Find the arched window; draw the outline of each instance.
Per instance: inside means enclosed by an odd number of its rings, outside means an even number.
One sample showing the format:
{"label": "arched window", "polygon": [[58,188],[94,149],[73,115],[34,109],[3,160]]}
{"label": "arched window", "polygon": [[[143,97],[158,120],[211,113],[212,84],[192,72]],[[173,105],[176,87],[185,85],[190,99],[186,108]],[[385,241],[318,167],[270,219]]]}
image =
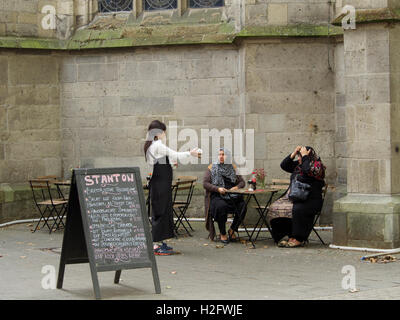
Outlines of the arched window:
{"label": "arched window", "polygon": [[177,0],[144,0],[144,10],[159,10],[176,9],[177,7]]}
{"label": "arched window", "polygon": [[220,7],[224,6],[224,0],[189,0],[189,7],[192,8],[205,8]]}
{"label": "arched window", "polygon": [[133,0],[98,0],[98,5],[100,13],[101,12],[111,12],[128,11],[132,11],[133,7]]}

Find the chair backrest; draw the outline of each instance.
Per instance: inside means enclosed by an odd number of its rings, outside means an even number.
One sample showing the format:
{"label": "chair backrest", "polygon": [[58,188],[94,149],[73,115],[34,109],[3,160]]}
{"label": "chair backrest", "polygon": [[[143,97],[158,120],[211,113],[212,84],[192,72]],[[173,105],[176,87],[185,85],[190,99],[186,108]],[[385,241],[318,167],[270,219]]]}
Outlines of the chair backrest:
{"label": "chair backrest", "polygon": [[54,175],[48,175],[44,176],[40,176],[34,179],[37,180],[45,180],[49,181],[50,185],[49,191],[51,194],[51,198],[57,199],[56,198],[64,199],[64,195],[62,193],[59,187],[53,188],[51,188],[51,184],[61,179],[58,176]]}
{"label": "chair backrest", "polygon": [[34,201],[37,206],[39,202],[50,200],[51,200],[50,185],[50,181],[46,179],[42,179],[38,178],[40,179],[33,179],[29,180],[30,185],[32,192]]}
{"label": "chair backrest", "polygon": [[187,191],[188,192],[183,194],[186,195],[186,202],[185,200],[186,206],[190,204],[196,182],[199,179],[195,176],[179,176],[175,181],[173,188],[173,203],[175,203],[177,196],[182,196],[182,191]]}
{"label": "chair backrest", "polygon": [[280,189],[284,190],[288,188],[290,184],[290,179],[272,179],[272,181],[271,188]]}
{"label": "chair backrest", "polygon": [[290,179],[272,179],[272,184],[275,185],[279,185],[283,184],[281,185],[288,184],[286,185],[290,184]]}
{"label": "chair backrest", "polygon": [[58,180],[58,177],[55,175],[48,175],[46,176],[40,176],[35,179],[36,180]]}

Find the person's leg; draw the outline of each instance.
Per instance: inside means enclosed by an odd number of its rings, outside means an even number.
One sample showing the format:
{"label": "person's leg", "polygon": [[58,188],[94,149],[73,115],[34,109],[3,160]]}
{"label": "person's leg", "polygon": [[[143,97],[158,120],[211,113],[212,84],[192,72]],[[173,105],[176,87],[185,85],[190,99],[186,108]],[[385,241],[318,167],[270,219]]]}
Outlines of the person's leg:
{"label": "person's leg", "polygon": [[226,236],[226,226],[227,216],[226,214],[224,215],[221,214],[219,217],[218,221],[217,219],[218,226],[221,236]]}
{"label": "person's leg", "polygon": [[228,210],[228,205],[224,199],[220,198],[214,198],[211,203],[211,211],[213,215],[214,221],[216,221],[221,235],[221,240],[226,241],[228,238],[226,230],[226,226]]}
{"label": "person's leg", "polygon": [[247,211],[246,209],[244,200],[242,200],[235,203],[238,210],[238,212],[237,213],[235,209],[232,205],[231,207],[233,213],[234,211],[234,217],[230,230],[237,232],[240,225],[244,219]]}
{"label": "person's leg", "polygon": [[292,220],[288,218],[275,218],[270,221],[271,230],[271,234],[276,244],[286,236],[290,236],[291,234],[292,224]]}
{"label": "person's leg", "polygon": [[302,203],[295,203],[293,207],[292,226],[292,231],[291,238],[288,242],[292,242],[295,246],[304,243],[308,238],[312,230],[314,219],[316,212],[320,209],[320,204],[318,200],[312,200]]}

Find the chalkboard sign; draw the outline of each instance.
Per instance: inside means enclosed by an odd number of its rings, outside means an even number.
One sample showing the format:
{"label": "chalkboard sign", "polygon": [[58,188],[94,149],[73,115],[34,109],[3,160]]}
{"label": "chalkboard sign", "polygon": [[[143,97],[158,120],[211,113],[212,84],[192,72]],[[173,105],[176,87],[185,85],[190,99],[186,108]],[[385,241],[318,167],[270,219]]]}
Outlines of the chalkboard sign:
{"label": "chalkboard sign", "polygon": [[62,288],[65,264],[90,262],[92,278],[96,298],[100,298],[100,293],[97,276],[98,271],[116,271],[114,282],[118,283],[122,269],[127,269],[148,267],[152,268],[156,293],[161,293],[156,263],[153,252],[148,220],[139,168],[106,168],[102,169],[78,169],[74,170],[72,179],[68,206],[66,227],[64,235],[57,288]]}

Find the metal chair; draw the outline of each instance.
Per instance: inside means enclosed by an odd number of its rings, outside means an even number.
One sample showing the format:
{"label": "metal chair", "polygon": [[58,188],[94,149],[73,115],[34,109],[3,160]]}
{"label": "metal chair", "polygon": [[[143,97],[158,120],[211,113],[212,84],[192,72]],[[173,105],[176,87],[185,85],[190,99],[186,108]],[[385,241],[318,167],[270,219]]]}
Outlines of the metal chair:
{"label": "metal chair", "polygon": [[[325,243],[315,228],[315,226],[320,217],[321,213],[322,213],[322,209],[323,205],[322,204],[321,209],[315,216],[315,217],[312,229],[319,239],[323,245],[327,245]],[[323,203],[324,203],[326,195],[328,188],[328,184],[325,184],[325,185],[322,190],[322,197]]]}
{"label": "metal chair", "polygon": [[[52,194],[51,185],[51,180],[40,177],[41,178],[29,180],[30,186],[32,191],[33,197],[34,202],[41,216],[36,226],[33,231],[34,232],[38,229],[41,222],[43,221],[43,226],[47,226],[50,234],[53,230],[55,225],[57,230],[61,223],[64,227],[63,219],[66,212],[67,200],[54,198]],[[54,220],[53,224],[50,227],[49,221],[50,219]]]}
{"label": "metal chair", "polygon": [[[178,230],[181,224],[185,230],[190,237],[191,235],[187,227],[194,231],[191,225],[186,216],[186,213],[191,201],[195,185],[198,178],[195,176],[182,176],[177,178],[174,186],[173,193],[173,211],[177,219],[175,223],[175,230],[178,234]],[[181,192],[184,191],[184,194]],[[177,196],[179,199],[178,201]]]}

